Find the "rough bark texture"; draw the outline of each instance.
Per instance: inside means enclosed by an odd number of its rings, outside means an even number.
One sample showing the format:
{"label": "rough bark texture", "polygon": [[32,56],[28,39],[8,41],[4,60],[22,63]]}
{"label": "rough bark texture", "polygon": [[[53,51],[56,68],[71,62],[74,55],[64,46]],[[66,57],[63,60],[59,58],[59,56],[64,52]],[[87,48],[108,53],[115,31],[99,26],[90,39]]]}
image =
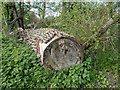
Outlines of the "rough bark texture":
{"label": "rough bark texture", "polygon": [[83,49],[79,42],[72,37],[65,33],[61,31],[55,29],[49,28],[44,28],[33,30],[28,30],[30,29],[23,30],[20,28],[19,27],[19,32],[18,32],[21,38],[28,42],[35,51],[37,55],[37,58],[38,56],[41,60],[42,65],[43,64],[45,68],[53,69],[55,70],[64,69],[65,67],[69,67],[74,64],[80,64],[82,62],[83,58]]}
{"label": "rough bark texture", "polygon": [[20,13],[19,11],[20,23],[21,26],[24,30],[24,21],[23,23],[24,17],[24,4],[25,3],[21,2],[19,4],[19,9]]}
{"label": "rough bark texture", "polygon": [[43,11],[42,15],[42,19],[46,18],[45,17],[45,16],[46,4],[45,0],[44,0],[43,5],[43,9],[42,13]]}
{"label": "rough bark texture", "polygon": [[[14,14],[14,16],[16,19],[18,16],[17,10],[15,4],[13,4]],[[17,18],[16,22],[17,27],[21,27],[20,24],[19,20]]]}

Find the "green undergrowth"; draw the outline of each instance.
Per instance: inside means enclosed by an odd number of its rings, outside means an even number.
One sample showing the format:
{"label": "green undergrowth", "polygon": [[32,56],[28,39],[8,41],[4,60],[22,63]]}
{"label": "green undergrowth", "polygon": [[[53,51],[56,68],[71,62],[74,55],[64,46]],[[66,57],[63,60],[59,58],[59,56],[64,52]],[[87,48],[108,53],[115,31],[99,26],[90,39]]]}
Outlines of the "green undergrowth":
{"label": "green undergrowth", "polygon": [[2,77],[2,88],[46,88],[50,87],[51,88],[75,88],[82,87],[86,88],[86,87],[90,88],[97,87],[95,88],[102,87],[110,87],[110,83],[109,80],[105,79],[105,77],[103,73],[99,72],[95,69],[94,70],[93,60],[89,55],[85,55],[85,57],[82,64],[77,65],[73,65],[70,67],[68,67],[64,70],[59,70],[58,72],[51,70],[45,70],[41,64],[39,63],[40,61],[36,56],[35,52],[32,49],[28,44],[26,44],[22,41],[17,40],[15,39],[4,37],[2,39],[2,61],[0,61],[1,64],[2,62],[2,73],[1,71]]}
{"label": "green undergrowth", "polygon": [[95,64],[94,64],[96,69],[100,71],[106,72],[110,72],[114,74],[116,77],[118,73],[118,61],[119,55],[118,55],[115,53],[113,51],[110,47],[109,49],[103,52],[104,51],[99,51],[97,55],[96,56],[96,60]]}
{"label": "green undergrowth", "polygon": [[54,88],[62,88],[75,87],[79,87],[82,85],[84,85],[90,81],[90,78],[89,73],[91,68],[90,64],[91,60],[91,58],[87,58],[82,64],[78,65],[73,65],[72,67],[68,68],[67,67],[65,71],[61,70],[57,72],[52,70],[48,71],[48,70],[43,69],[42,65],[40,65],[40,61],[36,56],[36,55],[32,50],[29,45],[25,44],[24,42],[9,38],[2,38],[2,87],[5,88],[41,88],[45,88],[49,87]]}

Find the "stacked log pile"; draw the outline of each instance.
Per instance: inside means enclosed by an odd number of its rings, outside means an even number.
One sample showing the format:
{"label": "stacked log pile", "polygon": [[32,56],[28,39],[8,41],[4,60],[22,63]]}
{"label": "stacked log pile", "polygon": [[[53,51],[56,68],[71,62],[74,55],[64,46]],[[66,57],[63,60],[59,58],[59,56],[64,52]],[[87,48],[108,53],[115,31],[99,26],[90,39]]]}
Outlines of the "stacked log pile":
{"label": "stacked log pile", "polygon": [[82,63],[83,57],[83,49],[79,42],[69,35],[63,32],[56,29],[48,28],[43,28],[34,30],[30,30],[28,29],[24,30],[20,28],[18,29],[18,33],[20,36],[20,38],[24,39],[26,42],[30,44],[33,49],[34,49],[36,53],[38,58],[40,58],[41,62],[44,66],[45,68],[52,69],[56,70],[63,69],[66,67],[69,67],[74,64],[78,64]]}

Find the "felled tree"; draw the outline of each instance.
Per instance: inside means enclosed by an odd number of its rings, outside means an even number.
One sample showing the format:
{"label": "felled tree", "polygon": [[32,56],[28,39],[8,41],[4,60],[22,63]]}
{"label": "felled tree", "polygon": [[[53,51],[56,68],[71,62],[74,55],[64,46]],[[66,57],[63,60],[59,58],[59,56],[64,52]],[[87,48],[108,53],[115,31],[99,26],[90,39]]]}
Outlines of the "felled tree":
{"label": "felled tree", "polygon": [[[45,68],[53,69],[55,70],[64,69],[65,67],[69,67],[73,65],[74,64],[80,64],[82,63],[84,51],[90,47],[96,42],[90,39],[84,43],[83,44],[79,42],[73,37],[69,35],[64,32],[60,31],[56,29],[48,28],[42,28],[34,30],[30,30],[28,29],[24,30],[21,28],[18,29],[18,33],[20,36],[20,38],[24,39],[24,40],[30,44],[31,44],[31,46],[35,51],[37,55],[37,57],[41,59],[41,63],[43,64]],[[115,20],[111,19],[103,26],[102,26],[101,30],[98,34],[94,34],[96,37],[97,38],[101,37],[108,29],[113,23],[114,25],[114,21]]]}
{"label": "felled tree", "polygon": [[20,38],[24,39],[24,40],[30,44],[31,44],[31,46],[35,51],[37,55],[37,57],[41,59],[41,63],[43,64],[45,68],[53,69],[55,70],[64,69],[65,67],[69,67],[74,64],[81,64],[83,59],[83,49],[81,45],[76,39],[65,33],[61,31],[55,29],[49,28],[43,28],[34,30],[30,30],[28,29],[24,30],[20,28],[19,27],[18,33],[20,36]]}

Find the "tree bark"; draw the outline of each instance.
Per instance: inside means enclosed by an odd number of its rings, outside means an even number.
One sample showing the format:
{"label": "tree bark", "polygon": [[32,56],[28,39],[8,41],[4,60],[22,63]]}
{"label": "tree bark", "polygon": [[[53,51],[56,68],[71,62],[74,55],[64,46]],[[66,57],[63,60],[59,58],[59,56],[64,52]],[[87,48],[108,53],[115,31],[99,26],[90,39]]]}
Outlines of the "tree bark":
{"label": "tree bark", "polygon": [[45,0],[43,3],[42,17],[43,21],[45,17],[46,3]]}
{"label": "tree bark", "polygon": [[[14,13],[15,18],[18,18],[17,10],[15,4],[16,3],[13,3],[13,7]],[[16,22],[17,27],[21,27],[20,24],[19,19],[17,19]]]}
{"label": "tree bark", "polygon": [[7,8],[9,8],[7,4],[6,6],[7,14],[7,19],[9,22],[9,9]]}
{"label": "tree bark", "polygon": [[[19,13],[19,17],[22,17],[20,18],[20,23],[22,28],[24,29],[24,23],[23,20],[24,20],[24,3],[21,3],[21,2],[19,3],[19,11],[21,12]],[[23,4],[23,5],[22,4]],[[22,6],[21,5],[22,5]]]}
{"label": "tree bark", "polygon": [[65,6],[66,8],[66,3],[64,2],[62,2],[62,14],[64,17],[65,13],[65,8],[66,10]]}

